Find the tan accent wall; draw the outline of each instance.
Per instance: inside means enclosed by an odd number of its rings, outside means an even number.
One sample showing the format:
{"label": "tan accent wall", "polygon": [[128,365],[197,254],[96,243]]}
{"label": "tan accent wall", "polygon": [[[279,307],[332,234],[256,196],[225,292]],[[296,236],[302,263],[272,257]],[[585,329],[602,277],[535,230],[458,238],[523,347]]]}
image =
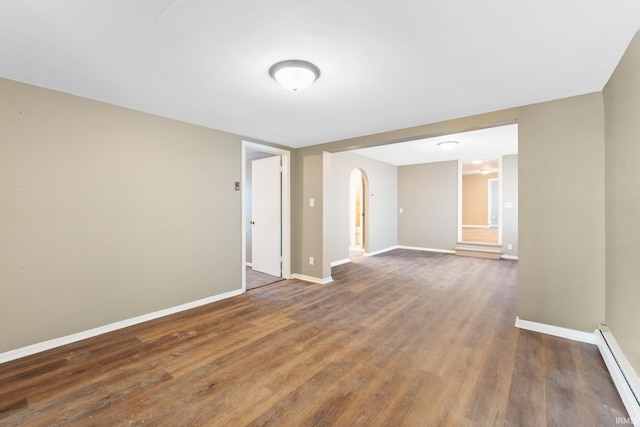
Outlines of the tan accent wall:
{"label": "tan accent wall", "polygon": [[498,179],[498,173],[484,175],[480,174],[468,175],[463,175],[462,180],[462,225],[478,225],[489,226],[488,213],[489,204],[488,201],[488,179]]}
{"label": "tan accent wall", "polygon": [[398,208],[404,211],[398,214],[398,245],[407,246],[425,248],[451,250],[455,247],[457,240],[458,178],[458,161],[447,161],[398,167]]}
{"label": "tan accent wall", "polygon": [[241,192],[234,189],[234,181],[241,181],[241,137],[6,80],[0,79],[0,326],[0,353],[241,288]]}
{"label": "tan accent wall", "polygon": [[604,90],[606,144],[605,149],[606,225],[607,268],[606,273],[606,322],[636,372],[640,374],[640,225],[640,169],[637,164],[640,155],[640,32],[630,45]]}
{"label": "tan accent wall", "polygon": [[605,271],[604,220],[604,123],[602,93],[585,95],[537,104],[521,108],[519,116],[519,316],[526,320],[591,332],[604,320],[604,275]]}
{"label": "tan accent wall", "polygon": [[[293,152],[292,161],[292,272],[320,279],[330,277],[330,257],[324,257],[325,250],[324,241],[329,238],[329,234],[325,235],[324,218],[324,172],[326,160],[322,150],[317,150],[312,147],[308,149],[298,149]],[[312,197],[315,201],[314,207],[309,207],[309,201]],[[314,265],[309,265],[309,257],[314,257]]]}

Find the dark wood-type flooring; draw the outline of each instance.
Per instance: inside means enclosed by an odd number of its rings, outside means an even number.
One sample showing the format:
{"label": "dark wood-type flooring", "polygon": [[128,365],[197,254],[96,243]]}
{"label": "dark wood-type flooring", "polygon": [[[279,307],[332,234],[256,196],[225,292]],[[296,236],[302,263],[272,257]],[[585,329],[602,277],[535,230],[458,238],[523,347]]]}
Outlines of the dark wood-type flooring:
{"label": "dark wood-type flooring", "polygon": [[517,298],[517,263],[406,250],[397,250],[333,268],[334,282],[322,286],[290,279],[209,305],[0,365],[0,425],[54,426],[58,425],[279,426],[492,426],[583,426],[616,425],[616,417],[628,417],[596,347],[514,328]]}

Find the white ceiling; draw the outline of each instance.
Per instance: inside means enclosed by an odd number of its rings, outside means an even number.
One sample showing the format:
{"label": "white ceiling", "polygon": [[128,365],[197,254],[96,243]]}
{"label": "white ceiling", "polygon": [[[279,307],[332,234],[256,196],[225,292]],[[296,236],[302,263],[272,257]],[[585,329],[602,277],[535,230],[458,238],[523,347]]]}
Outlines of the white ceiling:
{"label": "white ceiling", "polygon": [[[385,145],[356,150],[352,152],[398,166],[455,160],[460,160],[467,166],[464,172],[469,173],[485,167],[495,168],[498,164],[489,162],[495,160],[504,155],[518,154],[518,128],[517,124],[496,127],[405,142]],[[443,141],[458,141],[457,145],[452,150],[444,150],[436,144]],[[475,166],[466,164],[475,161],[483,162]]]}
{"label": "white ceiling", "polygon": [[[449,1],[445,0],[332,0],[314,1],[292,0],[1,0],[0,5],[0,77],[11,79],[243,135],[250,138],[300,147],[602,90],[632,37],[640,27],[640,0]],[[306,92],[291,93],[278,86],[268,75],[269,66],[284,59],[310,60],[322,70],[321,78]]]}

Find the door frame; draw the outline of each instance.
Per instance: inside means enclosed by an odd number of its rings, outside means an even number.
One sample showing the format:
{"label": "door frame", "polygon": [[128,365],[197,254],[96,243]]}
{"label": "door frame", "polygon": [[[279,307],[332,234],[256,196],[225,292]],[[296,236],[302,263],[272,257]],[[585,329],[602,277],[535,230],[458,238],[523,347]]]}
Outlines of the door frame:
{"label": "door frame", "polygon": [[242,225],[241,229],[242,247],[241,269],[242,275],[242,291],[246,293],[246,225],[245,186],[247,181],[246,172],[246,165],[247,149],[258,151],[281,156],[282,160],[282,191],[281,204],[282,226],[281,230],[282,236],[282,277],[286,279],[291,278],[291,214],[290,175],[291,153],[290,151],[266,145],[243,140],[241,154],[241,174],[242,178],[241,189],[241,213],[242,217],[241,221]]}

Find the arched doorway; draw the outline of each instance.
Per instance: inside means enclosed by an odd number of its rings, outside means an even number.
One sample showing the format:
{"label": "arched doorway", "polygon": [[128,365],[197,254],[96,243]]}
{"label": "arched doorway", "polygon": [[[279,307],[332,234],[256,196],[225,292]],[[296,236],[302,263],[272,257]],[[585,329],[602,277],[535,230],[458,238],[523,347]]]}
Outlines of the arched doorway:
{"label": "arched doorway", "polygon": [[366,195],[367,193],[367,181],[366,174],[360,169],[356,168],[351,172],[350,179],[350,200],[349,204],[350,238],[350,254],[359,255],[363,254],[366,250],[367,244],[367,217],[366,213],[368,208]]}

